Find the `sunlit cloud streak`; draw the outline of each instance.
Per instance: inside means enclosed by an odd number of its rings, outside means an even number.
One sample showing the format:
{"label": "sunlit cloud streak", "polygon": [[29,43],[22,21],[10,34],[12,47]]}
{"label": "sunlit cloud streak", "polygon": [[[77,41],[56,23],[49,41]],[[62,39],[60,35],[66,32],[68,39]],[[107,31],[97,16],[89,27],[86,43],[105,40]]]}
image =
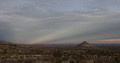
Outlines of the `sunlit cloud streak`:
{"label": "sunlit cloud streak", "polygon": [[[0,40],[11,41],[11,42],[29,44],[49,43],[58,43],[56,42],[65,43],[77,43],[82,40],[93,41],[97,43],[98,40],[106,40],[107,43],[112,43],[108,41],[115,39],[119,39],[119,37],[115,37],[119,35],[120,35],[120,17],[120,10],[119,8],[120,4],[120,0],[76,0],[59,0],[61,1],[53,0],[24,0],[26,1],[18,0],[0,0]],[[109,39],[109,38],[111,38],[111,40]],[[108,39],[104,39],[107,38],[108,38]]]}

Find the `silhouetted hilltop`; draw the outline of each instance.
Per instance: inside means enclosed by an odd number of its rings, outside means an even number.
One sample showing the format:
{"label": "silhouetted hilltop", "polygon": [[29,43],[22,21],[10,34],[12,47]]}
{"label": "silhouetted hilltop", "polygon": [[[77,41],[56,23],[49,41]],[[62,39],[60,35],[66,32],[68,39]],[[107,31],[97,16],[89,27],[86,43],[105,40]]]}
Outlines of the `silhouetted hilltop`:
{"label": "silhouetted hilltop", "polygon": [[[11,54],[16,53],[26,53],[26,51],[30,52],[28,51],[30,51],[28,47],[31,47],[27,45],[18,44],[9,42],[1,41],[0,42],[0,53],[2,54],[7,53]],[[29,50],[27,50],[27,49],[28,49]]]}
{"label": "silhouetted hilltop", "polygon": [[4,41],[0,41],[0,44],[6,44],[6,42]]}
{"label": "silhouetted hilltop", "polygon": [[0,40],[0,45],[17,45],[17,44],[9,42],[1,41]]}
{"label": "silhouetted hilltop", "polygon": [[89,43],[85,41],[80,44],[76,46],[82,49],[97,49],[99,47],[94,46]]}

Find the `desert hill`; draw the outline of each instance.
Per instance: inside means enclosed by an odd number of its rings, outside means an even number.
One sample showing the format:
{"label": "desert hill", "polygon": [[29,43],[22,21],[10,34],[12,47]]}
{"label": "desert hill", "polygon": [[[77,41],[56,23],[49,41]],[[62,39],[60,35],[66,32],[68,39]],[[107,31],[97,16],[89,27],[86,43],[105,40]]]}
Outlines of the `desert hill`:
{"label": "desert hill", "polygon": [[83,42],[82,43],[77,45],[78,48],[85,49],[98,49],[98,47],[94,46],[89,43],[85,41]]}
{"label": "desert hill", "polygon": [[[120,62],[119,59],[120,50],[118,50],[110,49],[106,50],[102,48],[100,49],[97,47],[92,45],[85,41],[83,43],[79,44],[76,46],[64,46],[64,45],[60,47],[52,45],[28,45],[18,44],[2,41],[0,41],[0,63],[76,63],[77,60],[78,62],[79,63],[105,63],[107,59],[108,62],[106,63],[118,63]],[[117,53],[117,57],[116,55]]]}

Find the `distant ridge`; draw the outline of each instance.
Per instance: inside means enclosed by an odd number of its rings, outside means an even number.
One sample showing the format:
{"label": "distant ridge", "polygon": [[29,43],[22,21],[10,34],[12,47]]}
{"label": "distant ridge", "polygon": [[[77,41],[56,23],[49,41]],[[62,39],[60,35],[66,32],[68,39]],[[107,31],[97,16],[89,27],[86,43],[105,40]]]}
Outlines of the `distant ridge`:
{"label": "distant ridge", "polygon": [[99,47],[94,46],[89,43],[85,41],[81,42],[83,43],[77,45],[76,47],[78,47],[82,49],[97,49]]}
{"label": "distant ridge", "polygon": [[1,45],[12,46],[27,46],[29,45],[22,44],[12,43],[12,42],[0,41],[0,47]]}
{"label": "distant ridge", "polygon": [[0,44],[3,45],[14,44],[14,43],[7,42],[3,41],[0,41]]}

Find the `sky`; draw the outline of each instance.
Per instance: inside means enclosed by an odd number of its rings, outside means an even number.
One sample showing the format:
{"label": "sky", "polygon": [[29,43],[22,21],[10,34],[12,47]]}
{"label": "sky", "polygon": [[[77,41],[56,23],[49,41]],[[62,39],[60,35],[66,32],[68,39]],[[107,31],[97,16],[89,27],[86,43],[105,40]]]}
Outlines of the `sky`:
{"label": "sky", "polygon": [[41,44],[45,43],[50,44],[64,44],[76,43],[80,43],[83,41],[87,41],[91,43],[120,43],[120,0],[68,0],[70,1],[66,0],[0,0],[0,40],[9,42],[25,44]]}

